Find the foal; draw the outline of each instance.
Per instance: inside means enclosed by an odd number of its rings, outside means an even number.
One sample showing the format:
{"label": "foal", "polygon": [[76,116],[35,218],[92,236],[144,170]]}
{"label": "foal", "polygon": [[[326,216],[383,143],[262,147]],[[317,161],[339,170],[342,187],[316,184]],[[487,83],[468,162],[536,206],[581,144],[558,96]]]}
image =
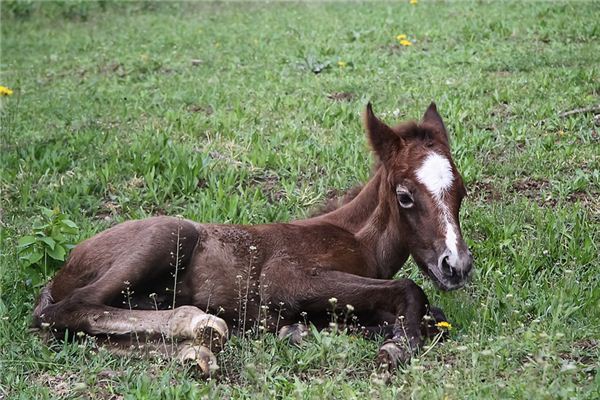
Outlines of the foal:
{"label": "foal", "polygon": [[[272,332],[294,336],[303,328],[298,321],[310,321],[320,328],[326,325],[333,298],[341,306],[353,311],[358,323],[366,329],[388,331],[388,338],[379,350],[378,361],[391,367],[407,361],[432,331],[423,318],[432,311],[422,289],[409,279],[391,280],[410,255],[440,289],[451,290],[463,287],[472,267],[472,257],[462,237],[459,222],[459,208],[466,189],[451,157],[447,132],[433,102],[420,123],[410,122],[391,128],[379,120],[368,104],[364,116],[367,135],[378,161],[373,176],[351,200],[334,211],[307,220],[251,226],[206,224],[178,218],[158,217],[121,223],[79,244],[72,252],[66,264],[43,290],[34,312],[34,325],[56,331],[82,331],[113,343],[135,343],[141,337],[148,343],[162,343],[157,350],[197,363],[204,373],[210,373],[217,365],[213,352],[220,350],[231,329],[239,333],[259,324]],[[443,312],[434,310],[434,316],[443,320]]]}

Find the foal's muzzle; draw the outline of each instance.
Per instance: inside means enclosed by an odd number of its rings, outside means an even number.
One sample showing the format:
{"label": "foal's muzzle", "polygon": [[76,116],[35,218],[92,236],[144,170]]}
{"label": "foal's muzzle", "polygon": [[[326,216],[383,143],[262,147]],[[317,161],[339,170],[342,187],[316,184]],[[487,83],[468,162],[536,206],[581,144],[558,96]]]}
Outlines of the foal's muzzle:
{"label": "foal's muzzle", "polygon": [[438,259],[438,269],[442,274],[443,282],[450,290],[457,288],[462,287],[468,278],[473,267],[473,258],[472,253],[468,250],[457,255],[445,253]]}

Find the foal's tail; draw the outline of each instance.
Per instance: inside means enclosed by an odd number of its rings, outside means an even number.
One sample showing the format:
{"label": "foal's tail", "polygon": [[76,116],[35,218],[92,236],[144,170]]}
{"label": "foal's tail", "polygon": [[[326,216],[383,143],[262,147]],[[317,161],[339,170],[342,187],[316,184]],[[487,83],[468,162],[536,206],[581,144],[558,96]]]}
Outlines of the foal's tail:
{"label": "foal's tail", "polygon": [[41,328],[42,319],[45,309],[50,305],[54,303],[54,300],[51,294],[50,287],[50,282],[42,290],[38,299],[37,303],[33,312],[33,316],[32,327],[35,328]]}

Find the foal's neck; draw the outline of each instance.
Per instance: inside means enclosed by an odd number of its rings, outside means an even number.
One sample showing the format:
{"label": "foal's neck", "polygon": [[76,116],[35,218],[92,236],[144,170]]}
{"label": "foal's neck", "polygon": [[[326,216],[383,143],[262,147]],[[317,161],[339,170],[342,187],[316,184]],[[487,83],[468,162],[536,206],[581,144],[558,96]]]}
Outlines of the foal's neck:
{"label": "foal's neck", "polygon": [[384,168],[380,166],[358,195],[351,201],[337,210],[317,218],[317,219],[340,227],[354,235],[361,244],[363,248],[370,252],[376,261],[380,277],[391,278],[399,269],[408,257],[408,251],[401,225],[397,207],[393,207],[396,198],[389,198],[393,194],[387,186],[387,174]]}

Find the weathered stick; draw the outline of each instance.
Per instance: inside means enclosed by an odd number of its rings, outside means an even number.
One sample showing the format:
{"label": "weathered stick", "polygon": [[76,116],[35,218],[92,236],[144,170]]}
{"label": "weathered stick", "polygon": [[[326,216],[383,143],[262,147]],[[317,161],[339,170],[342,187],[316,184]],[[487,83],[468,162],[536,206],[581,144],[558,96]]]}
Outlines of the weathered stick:
{"label": "weathered stick", "polygon": [[581,108],[575,109],[559,113],[558,116],[562,118],[572,115],[584,113],[595,112],[600,112],[600,104],[597,105],[583,108]]}

